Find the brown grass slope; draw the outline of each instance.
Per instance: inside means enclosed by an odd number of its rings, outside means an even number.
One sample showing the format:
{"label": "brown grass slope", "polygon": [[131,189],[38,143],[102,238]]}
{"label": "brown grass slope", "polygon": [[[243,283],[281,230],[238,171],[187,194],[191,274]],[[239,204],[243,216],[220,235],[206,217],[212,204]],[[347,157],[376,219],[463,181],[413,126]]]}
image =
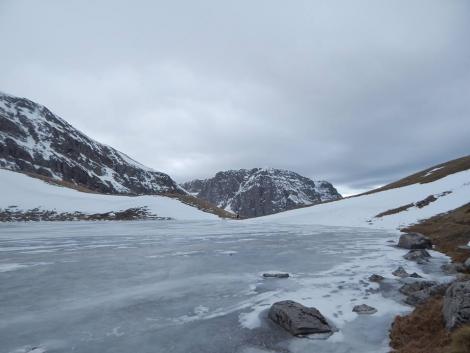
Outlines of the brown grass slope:
{"label": "brown grass slope", "polygon": [[364,195],[407,186],[419,183],[423,184],[435,181],[445,177],[449,175],[470,169],[470,155],[463,157],[439,164],[426,169],[379,188],[366,192],[356,196]]}

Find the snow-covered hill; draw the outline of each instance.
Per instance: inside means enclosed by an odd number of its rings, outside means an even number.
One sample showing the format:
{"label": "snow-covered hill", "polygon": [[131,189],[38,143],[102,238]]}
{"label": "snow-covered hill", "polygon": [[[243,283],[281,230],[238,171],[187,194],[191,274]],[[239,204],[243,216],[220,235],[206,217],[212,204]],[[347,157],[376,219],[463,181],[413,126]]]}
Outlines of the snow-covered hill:
{"label": "snow-covered hill", "polygon": [[276,169],[255,168],[249,169],[232,170],[219,172],[212,178],[187,182],[182,184],[182,187],[199,198],[203,199],[231,212],[237,213],[244,217],[252,217],[261,216],[313,204],[340,199],[341,195],[337,191],[328,181],[314,181],[291,171]]}
{"label": "snow-covered hill", "polygon": [[116,194],[136,194],[185,193],[167,174],[152,170],[133,160],[124,154],[108,146],[99,143],[86,136],[43,106],[26,99],[0,93],[0,166],[7,169],[35,174],[59,180],[67,181],[97,192]]}
{"label": "snow-covered hill", "polygon": [[[464,170],[459,172],[453,173],[435,180],[420,183],[419,180],[412,184],[400,187],[388,188],[375,192],[348,198],[333,202],[313,206],[264,217],[249,222],[268,222],[294,224],[310,224],[366,227],[390,229],[401,228],[441,213],[447,212],[455,209],[470,202],[470,170]],[[429,172],[422,174],[428,177],[439,169],[429,168]]]}
{"label": "snow-covered hill", "polygon": [[185,204],[174,198],[154,195],[141,196],[107,195],[95,193],[87,193],[68,188],[50,184],[38,179],[30,177],[21,173],[0,169],[0,221],[2,213],[28,212],[34,215],[52,211],[60,215],[64,213],[80,213],[84,215],[111,213],[133,209],[146,209],[152,216],[165,217],[182,220],[193,220],[218,219],[216,215],[204,212],[196,208]]}

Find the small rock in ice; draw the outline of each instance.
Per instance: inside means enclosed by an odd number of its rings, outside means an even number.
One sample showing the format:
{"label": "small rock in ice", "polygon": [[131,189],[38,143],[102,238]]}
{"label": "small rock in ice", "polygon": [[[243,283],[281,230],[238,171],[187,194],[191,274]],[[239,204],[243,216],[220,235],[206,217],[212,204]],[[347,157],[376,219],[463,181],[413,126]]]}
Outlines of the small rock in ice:
{"label": "small rock in ice", "polygon": [[289,274],[287,273],[264,273],[263,276],[265,278],[289,278]]}
{"label": "small rock in ice", "polygon": [[371,315],[377,312],[377,309],[366,304],[363,304],[354,306],[352,311],[362,315],[365,314]]}

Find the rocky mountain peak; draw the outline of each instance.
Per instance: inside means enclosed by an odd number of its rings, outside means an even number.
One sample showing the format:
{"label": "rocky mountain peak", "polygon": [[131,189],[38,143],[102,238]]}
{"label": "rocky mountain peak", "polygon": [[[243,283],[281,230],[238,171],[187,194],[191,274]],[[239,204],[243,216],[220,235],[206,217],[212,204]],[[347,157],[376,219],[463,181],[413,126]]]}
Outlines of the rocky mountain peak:
{"label": "rocky mountain peak", "polygon": [[279,212],[303,206],[340,199],[342,197],[328,181],[315,181],[288,170],[269,168],[254,168],[250,169],[231,170],[218,172],[214,177],[203,180],[199,179],[183,183],[182,187],[192,194],[231,212],[237,213],[244,217],[255,217]]}

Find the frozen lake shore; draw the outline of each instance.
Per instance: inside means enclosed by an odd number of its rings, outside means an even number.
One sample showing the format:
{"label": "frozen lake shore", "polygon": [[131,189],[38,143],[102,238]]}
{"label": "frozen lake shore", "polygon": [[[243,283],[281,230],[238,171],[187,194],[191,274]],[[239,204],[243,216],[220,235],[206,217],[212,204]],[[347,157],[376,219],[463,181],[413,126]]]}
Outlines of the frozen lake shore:
{"label": "frozen lake shore", "polygon": [[[0,224],[0,352],[163,352],[200,353],[249,352],[388,352],[388,329],[395,315],[412,309],[400,303],[401,297],[396,291],[399,281],[390,273],[401,265],[411,272],[421,273],[426,279],[446,280],[438,269],[448,258],[433,251],[431,263],[421,266],[401,258],[406,252],[391,246],[390,240],[397,241],[397,232],[359,228],[264,224],[254,224],[232,221],[144,221],[140,222],[93,222]],[[266,319],[266,311],[273,302],[291,299],[319,309],[339,330],[326,340],[294,338]],[[359,316],[351,310],[357,304],[368,304],[379,310],[373,316]],[[288,272],[289,278],[263,278],[262,274],[271,271]],[[385,276],[384,284],[371,283],[366,279],[373,273]]]}

